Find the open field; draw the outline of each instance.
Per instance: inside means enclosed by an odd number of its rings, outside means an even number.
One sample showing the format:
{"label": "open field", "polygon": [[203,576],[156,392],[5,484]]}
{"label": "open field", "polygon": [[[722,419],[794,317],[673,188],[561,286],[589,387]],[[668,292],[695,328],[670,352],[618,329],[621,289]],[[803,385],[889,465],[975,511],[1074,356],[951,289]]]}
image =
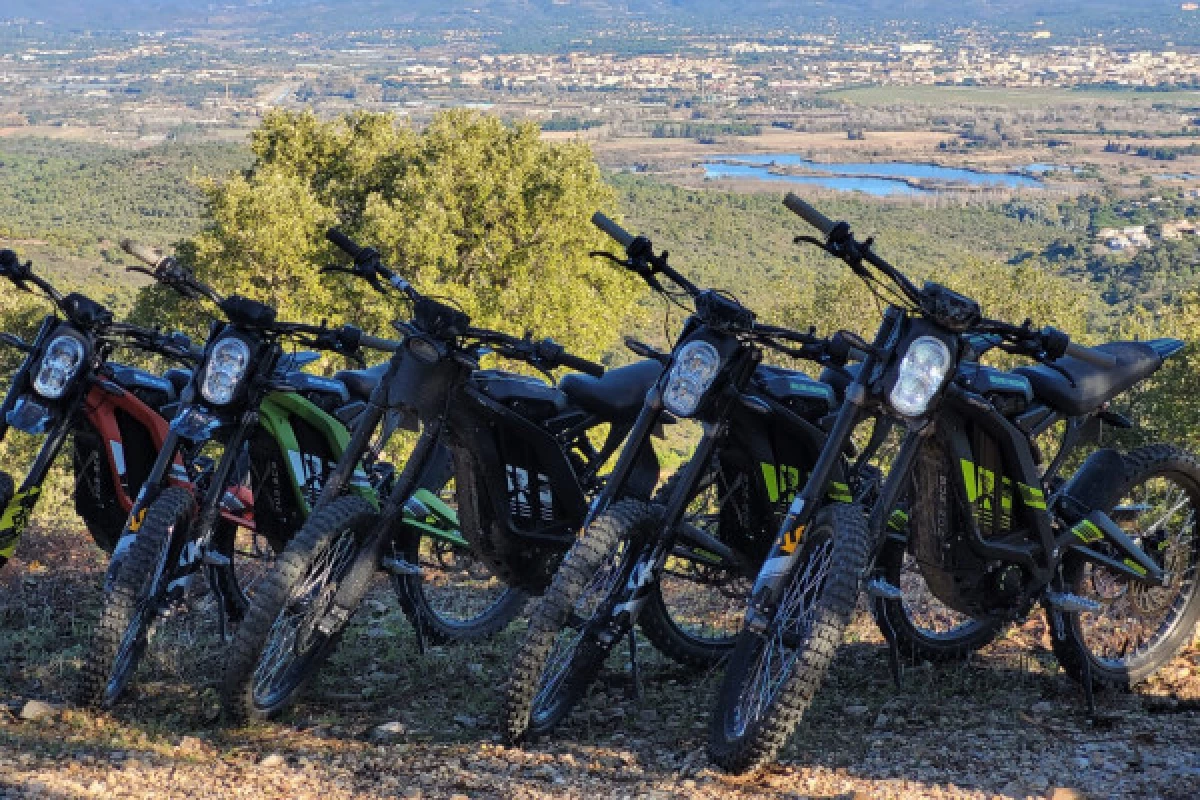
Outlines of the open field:
{"label": "open field", "polygon": [[539,798],[543,797],[920,798],[1110,797],[1195,798],[1200,790],[1200,648],[1188,651],[1137,693],[1103,696],[1098,723],[1086,721],[1079,690],[1056,670],[1036,620],[1011,632],[972,663],[954,667],[909,669],[899,690],[891,687],[883,646],[868,619],[856,622],[831,680],[781,766],[756,777],[731,779],[708,767],[703,750],[707,715],[718,674],[696,675],[656,658],[645,659],[642,698],[631,699],[623,667],[615,656],[605,679],[555,739],[523,750],[500,746],[494,719],[517,629],[484,647],[435,649],[420,656],[391,596],[382,585],[368,602],[339,654],[303,704],[279,722],[230,731],[213,724],[211,677],[171,659],[157,662],[135,696],[110,715],[56,707],[39,721],[18,718],[29,698],[59,704],[70,688],[96,603],[101,562],[77,534],[33,532],[0,578],[0,798],[203,797],[373,798],[378,797]]}
{"label": "open field", "polygon": [[956,109],[966,107],[1043,108],[1049,106],[1143,105],[1147,106],[1165,101],[1177,104],[1200,102],[1200,92],[1174,90],[1168,91],[1126,91],[1101,89],[1033,88],[1004,88],[998,87],[919,85],[915,86],[879,86],[834,90],[821,93],[824,98],[841,100],[861,105],[922,105],[951,107]]}

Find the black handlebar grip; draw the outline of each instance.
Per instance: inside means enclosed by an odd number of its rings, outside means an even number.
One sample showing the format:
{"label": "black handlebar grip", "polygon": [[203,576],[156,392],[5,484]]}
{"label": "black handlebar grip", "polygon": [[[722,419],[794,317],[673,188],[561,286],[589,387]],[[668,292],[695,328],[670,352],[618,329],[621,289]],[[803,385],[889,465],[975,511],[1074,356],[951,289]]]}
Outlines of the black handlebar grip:
{"label": "black handlebar grip", "polygon": [[162,257],[149,247],[140,244],[128,239],[122,239],[119,244],[124,251],[151,267],[156,267],[162,262]]}
{"label": "black handlebar grip", "polygon": [[835,223],[808,203],[790,191],[784,198],[784,205],[790,210],[819,231],[827,238],[835,227]]}
{"label": "black handlebar grip", "polygon": [[326,233],[326,239],[342,250],[353,258],[357,259],[362,252],[363,248],[355,243],[351,238],[337,229],[331,228]]}
{"label": "black handlebar grip", "polygon": [[1065,355],[1085,362],[1102,369],[1108,369],[1116,366],[1118,362],[1116,357],[1109,353],[1072,342],[1066,346]]}
{"label": "black handlebar grip", "polygon": [[594,377],[603,377],[605,370],[603,366],[594,362],[564,352],[555,360],[562,366],[585,373]]}
{"label": "black handlebar grip", "polygon": [[388,352],[396,352],[401,346],[403,342],[363,334],[359,340],[359,346],[369,349]]}
{"label": "black handlebar grip", "polygon": [[624,248],[628,249],[635,237],[626,231],[619,225],[600,212],[595,212],[592,218],[592,223],[599,229],[608,235]]}

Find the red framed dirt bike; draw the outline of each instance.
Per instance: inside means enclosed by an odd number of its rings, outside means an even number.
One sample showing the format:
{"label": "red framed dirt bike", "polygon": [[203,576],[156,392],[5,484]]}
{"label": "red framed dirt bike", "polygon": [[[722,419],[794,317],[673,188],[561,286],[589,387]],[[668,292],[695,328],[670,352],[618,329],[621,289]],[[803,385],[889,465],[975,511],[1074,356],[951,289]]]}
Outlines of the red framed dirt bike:
{"label": "red framed dirt bike", "polygon": [[[0,334],[0,342],[25,352],[0,409],[0,442],[13,429],[44,438],[18,489],[8,470],[0,472],[0,568],[11,558],[42,492],[46,476],[70,435],[73,440],[73,462],[75,477],[75,505],[97,545],[110,553],[115,547],[137,492],[144,481],[169,430],[165,415],[190,377],[190,370],[170,369],[162,376],[108,360],[115,348],[128,347],[183,362],[195,361],[199,355],[184,334],[168,334],[115,321],[109,309],[77,292],[65,296],[33,271],[31,262],[22,263],[12,250],[0,250],[0,274],[20,289],[45,295],[56,309],[45,317],[31,343],[9,333]],[[188,479],[181,462],[175,465],[180,482]]]}

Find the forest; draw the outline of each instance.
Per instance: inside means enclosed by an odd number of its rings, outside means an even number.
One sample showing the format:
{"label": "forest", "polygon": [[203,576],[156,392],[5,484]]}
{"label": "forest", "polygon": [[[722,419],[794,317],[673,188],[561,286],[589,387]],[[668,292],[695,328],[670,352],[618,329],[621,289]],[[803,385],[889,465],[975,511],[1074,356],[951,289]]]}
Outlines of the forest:
{"label": "forest", "polygon": [[[282,304],[286,313],[335,318],[357,303],[370,324],[384,328],[390,311],[357,294],[343,295],[315,277],[317,269],[335,257],[321,237],[324,226],[340,220],[396,258],[401,272],[466,304],[486,322],[537,330],[618,364],[628,359],[619,335],[630,330],[662,342],[682,320],[679,309],[664,311],[656,295],[636,288],[640,311],[627,318],[618,312],[632,286],[585,252],[602,244],[586,221],[595,208],[619,211],[629,229],[646,234],[695,282],[731,290],[763,319],[826,331],[846,326],[871,329],[880,302],[840,264],[792,241],[804,225],[783,208],[776,193],[738,193],[680,188],[645,176],[597,172],[584,145],[535,147],[536,126],[507,127],[481,115],[445,116],[423,135],[382,115],[363,114],[327,123],[281,111],[268,117],[250,145],[172,143],[136,150],[43,139],[0,139],[0,173],[7,190],[0,198],[0,236],[65,287],[89,293],[113,307],[158,322],[185,322],[154,292],[137,294],[145,279],[128,274],[116,241],[128,237],[182,253],[213,283]],[[847,219],[859,234],[874,236],[880,253],[918,278],[938,280],[978,298],[991,316],[1057,325],[1087,340],[1165,334],[1194,336],[1198,247],[1194,237],[1156,243],[1131,254],[1110,252],[1094,242],[1097,229],[1194,216],[1194,201],[1178,190],[1147,191],[1141,198],[1099,192],[1068,197],[1027,194],[1001,202],[925,203],[825,192],[814,199],[829,216]],[[529,282],[532,268],[519,253],[496,254],[481,239],[451,243],[448,216],[482,213],[464,198],[460,210],[430,214],[426,198],[494,196],[510,204],[499,184],[430,166],[448,151],[473,153],[476,176],[517,168],[503,150],[517,144],[530,153],[546,151],[570,181],[598,181],[569,219],[555,220],[554,229],[573,250],[561,269],[580,272],[589,288],[581,295],[554,287],[548,262],[539,264],[541,280],[482,299],[478,287],[502,285],[506,269]],[[1198,437],[1186,423],[1193,373],[1190,357],[1173,360],[1160,392],[1152,387],[1139,402],[1156,410],[1155,422],[1192,441]],[[12,326],[32,319],[30,302],[7,295],[2,302]],[[596,328],[592,308],[607,306],[614,311]],[[479,149],[480,140],[509,143],[497,150]],[[476,238],[494,225],[481,216]]]}

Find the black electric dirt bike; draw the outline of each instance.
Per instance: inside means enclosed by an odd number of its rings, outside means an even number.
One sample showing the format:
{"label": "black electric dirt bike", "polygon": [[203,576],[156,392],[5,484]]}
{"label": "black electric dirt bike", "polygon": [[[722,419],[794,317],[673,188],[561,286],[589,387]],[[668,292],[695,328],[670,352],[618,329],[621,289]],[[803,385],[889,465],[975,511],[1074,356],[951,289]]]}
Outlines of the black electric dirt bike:
{"label": "black electric dirt bike", "polygon": [[[328,471],[350,437],[340,417],[351,417],[364,407],[343,382],[300,373],[299,363],[317,357],[285,354],[283,338],[319,349],[355,356],[364,348],[393,350],[398,343],[367,336],[355,327],[338,328],[277,321],[272,307],[236,295],[223,298],[170,257],[162,258],[127,241],[121,246],[153,268],[136,268],[191,299],[212,301],[227,320],[212,322],[202,359],[192,372],[168,434],[137,497],[114,555],[114,569],[100,618],[89,644],[77,694],[79,701],[110,706],[116,702],[139,666],[154,626],[166,616],[186,615],[198,583],[215,602],[219,636],[226,639],[226,626],[239,624],[246,611],[248,583],[302,525]],[[374,491],[364,477],[355,489],[374,498]],[[209,456],[209,446],[220,446],[220,458]]]}
{"label": "black electric dirt bike", "polygon": [[[538,737],[557,725],[586,692],[615,644],[628,635],[636,685],[636,622],[659,650],[684,664],[707,667],[725,657],[733,646],[751,579],[770,546],[781,515],[813,465],[826,437],[819,424],[835,407],[835,389],[802,373],[761,364],[765,349],[825,364],[830,373],[843,367],[852,351],[844,338],[834,341],[757,322],[752,312],[721,291],[698,288],[668,265],[666,253],[656,256],[648,239],[632,236],[599,213],[592,221],[625,248],[626,259],[610,258],[644,278],[653,289],[666,294],[658,276],[666,276],[695,306],[672,352],[658,354],[642,343],[628,342],[635,351],[661,361],[668,369],[647,397],[632,433],[583,533],[561,565],[550,588],[539,601],[514,664],[506,696],[504,733],[513,742]],[[640,451],[649,447],[648,435],[665,418],[696,420],[704,431],[689,461],[662,486],[651,504],[636,469]],[[848,502],[851,488],[844,473],[831,487]]]}
{"label": "black electric dirt bike", "polygon": [[199,357],[185,335],[161,332],[114,321],[112,313],[102,305],[76,292],[65,296],[9,250],[0,250],[0,275],[25,291],[37,290],[54,304],[55,312],[45,317],[31,343],[9,333],[0,334],[0,341],[27,354],[14,375],[0,410],[0,442],[13,429],[44,438],[17,490],[8,470],[0,473],[0,568],[11,557],[40,497],[46,477],[68,438],[72,439],[75,507],[99,548],[112,552],[132,502],[131,493],[140,485],[166,435],[164,408],[174,402],[189,372],[173,368],[162,376],[109,360],[116,348],[130,348],[185,364]]}
{"label": "black electric dirt bike", "polygon": [[[1200,553],[1194,514],[1200,502],[1200,461],[1174,445],[1155,445],[1124,454],[1107,448],[1096,452],[1064,483],[1056,476],[1067,456],[1098,416],[1121,419],[1104,408],[1112,398],[1153,374],[1183,343],[1169,339],[1081,346],[1060,330],[986,320],[976,302],[933,282],[920,289],[851,234],[846,222],[834,223],[792,194],[784,204],[820,231],[824,238],[798,237],[845,261],[855,273],[894,298],[872,343],[858,344],[867,354],[803,490],[796,496],[754,585],[737,645],[729,661],[711,724],[710,757],[728,771],[745,771],[772,759],[796,727],[825,675],[884,542],[887,519],[907,484],[913,483],[913,524],[907,544],[930,588],[944,604],[972,617],[1021,617],[1039,602],[1046,608],[1057,658],[1066,671],[1083,683],[1090,703],[1092,682],[1127,685],[1144,678],[1178,651],[1200,616],[1195,565]],[[860,419],[877,413],[892,417],[907,428],[905,437],[873,505],[830,502],[827,493],[846,443]],[[1001,349],[1041,363],[1007,372],[979,368],[968,341],[973,334],[990,335]],[[1064,419],[1067,429],[1057,456],[1045,466],[1034,437]],[[899,587],[880,585],[877,593],[896,595]]]}
{"label": "black electric dirt bike", "polygon": [[[600,470],[620,444],[660,366],[654,360],[611,371],[565,352],[560,345],[471,327],[469,318],[460,310],[423,295],[382,264],[375,249],[358,246],[336,230],[328,238],[353,258],[353,267],[342,269],[382,292],[393,289],[413,304],[412,321],[394,323],[404,342],[390,362],[373,370],[369,402],[341,461],[328,477],[318,507],[255,599],[230,653],[222,688],[222,704],[229,719],[263,718],[284,710],[319,669],[345,629],[379,567],[412,589],[437,565],[427,565],[420,538],[401,522],[414,491],[433,472],[446,470],[444,454],[451,453],[461,534],[471,548],[455,550],[454,558],[475,560],[479,586],[463,588],[485,599],[456,621],[432,612],[426,619],[451,628],[443,632],[427,622],[417,626],[418,641],[452,634],[456,639],[481,638],[504,628],[524,605],[527,591],[541,591],[587,511],[588,498],[604,483]],[[343,491],[363,452],[382,448],[399,424],[421,431],[403,469],[380,509]],[[479,368],[480,357],[489,352],[528,364],[545,373],[561,365],[591,374],[565,376],[557,387],[531,377]],[[610,427],[602,446],[596,447],[588,436],[605,423]]]}

